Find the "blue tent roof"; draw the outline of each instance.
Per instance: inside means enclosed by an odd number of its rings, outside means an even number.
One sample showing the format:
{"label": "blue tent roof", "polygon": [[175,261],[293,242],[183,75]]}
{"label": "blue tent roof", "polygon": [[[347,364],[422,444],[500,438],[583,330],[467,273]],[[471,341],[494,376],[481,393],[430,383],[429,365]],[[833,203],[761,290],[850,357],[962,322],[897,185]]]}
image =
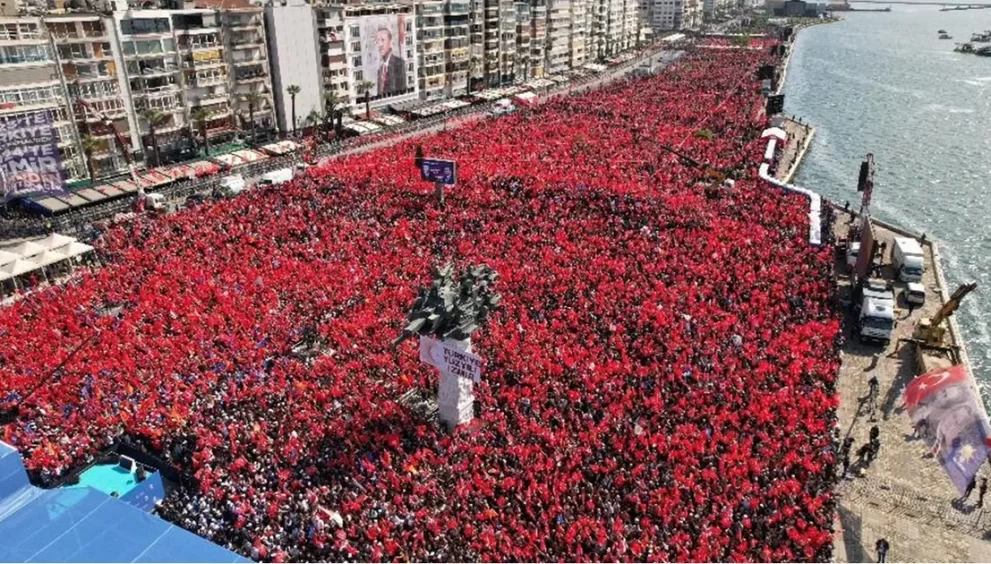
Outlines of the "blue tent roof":
{"label": "blue tent roof", "polygon": [[19,454],[13,447],[0,441],[0,562],[250,562],[236,554],[115,498],[89,487],[68,489],[45,490],[30,485]]}

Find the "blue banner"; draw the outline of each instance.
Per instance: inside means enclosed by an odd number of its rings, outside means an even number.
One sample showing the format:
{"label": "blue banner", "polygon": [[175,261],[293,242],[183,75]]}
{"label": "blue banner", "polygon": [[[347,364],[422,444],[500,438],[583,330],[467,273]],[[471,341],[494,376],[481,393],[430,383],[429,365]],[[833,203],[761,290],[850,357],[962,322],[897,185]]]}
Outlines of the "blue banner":
{"label": "blue banner", "polygon": [[7,117],[0,117],[0,188],[4,202],[17,197],[30,194],[39,195],[65,195],[65,176],[58,147],[58,134],[53,122],[52,112],[48,110],[41,111]]}
{"label": "blue banner", "polygon": [[453,185],[456,183],[457,171],[456,162],[448,160],[427,159],[423,159],[421,165],[421,177],[423,181],[436,182],[448,185]]}

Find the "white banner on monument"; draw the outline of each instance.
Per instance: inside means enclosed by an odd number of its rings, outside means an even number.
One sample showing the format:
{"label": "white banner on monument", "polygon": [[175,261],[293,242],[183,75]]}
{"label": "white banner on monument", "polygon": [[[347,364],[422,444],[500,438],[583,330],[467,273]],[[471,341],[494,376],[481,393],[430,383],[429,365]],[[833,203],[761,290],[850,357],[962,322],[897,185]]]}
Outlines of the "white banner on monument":
{"label": "white banner on monument", "polygon": [[480,382],[481,372],[481,358],[472,353],[459,350],[427,336],[420,336],[420,360],[437,368],[455,375],[461,378],[471,379],[476,383]]}

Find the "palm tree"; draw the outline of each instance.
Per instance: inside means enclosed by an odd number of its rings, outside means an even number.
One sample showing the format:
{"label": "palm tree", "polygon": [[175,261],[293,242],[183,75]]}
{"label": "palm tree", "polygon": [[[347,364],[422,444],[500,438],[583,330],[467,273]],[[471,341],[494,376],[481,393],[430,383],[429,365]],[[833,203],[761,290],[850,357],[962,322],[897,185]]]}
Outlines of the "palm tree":
{"label": "palm tree", "polygon": [[147,121],[148,125],[149,136],[151,140],[154,156],[155,167],[161,165],[160,154],[156,131],[157,127],[165,122],[169,118],[166,114],[158,110],[152,109],[146,109],[139,115]]}
{"label": "palm tree", "polygon": [[99,149],[101,144],[99,140],[87,134],[80,139],[80,146],[86,158],[86,164],[91,182],[95,182],[95,164],[93,156],[97,149]]}
{"label": "palm tree", "polygon": [[258,106],[262,99],[261,95],[256,92],[249,92],[242,97],[249,104],[249,118],[251,130],[252,145],[256,145],[256,126],[254,118],[254,113],[257,106]]}
{"label": "palm tree", "polygon": [[313,127],[313,134],[315,138],[318,130],[318,126],[323,122],[325,122],[324,116],[316,109],[312,109],[306,118],[305,121],[309,126]]}
{"label": "palm tree", "polygon": [[296,135],[296,126],[297,122],[296,111],[296,96],[301,92],[301,88],[298,85],[292,84],[287,87],[287,92],[291,98],[292,131],[294,138]]}
{"label": "palm tree", "polygon": [[205,155],[209,155],[210,147],[207,131],[207,122],[212,114],[212,112],[203,107],[199,107],[194,109],[191,115],[193,121],[197,123],[200,135],[201,136],[205,152]]}
{"label": "palm tree", "polygon": [[335,133],[340,133],[336,131],[336,107],[340,101],[339,97],[333,88],[324,94],[325,107],[324,118],[324,129],[329,129],[327,126],[327,120],[331,120],[335,125]]}
{"label": "palm tree", "polygon": [[364,80],[359,83],[359,89],[363,90],[364,94],[366,109],[366,119],[370,117],[370,89],[373,84],[371,81]]}

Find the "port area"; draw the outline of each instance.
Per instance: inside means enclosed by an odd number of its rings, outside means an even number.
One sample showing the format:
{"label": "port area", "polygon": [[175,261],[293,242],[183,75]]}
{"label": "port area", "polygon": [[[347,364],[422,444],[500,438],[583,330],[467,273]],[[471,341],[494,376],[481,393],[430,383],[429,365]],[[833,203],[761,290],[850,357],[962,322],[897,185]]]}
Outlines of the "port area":
{"label": "port area", "polygon": [[[844,341],[841,350],[841,366],[837,381],[839,443],[849,436],[854,438],[848,474],[838,482],[836,493],[838,497],[833,557],[836,562],[876,562],[875,543],[884,537],[889,543],[888,561],[913,562],[991,562],[991,495],[987,495],[985,508],[978,508],[976,489],[968,501],[958,502],[959,494],[924,442],[916,437],[903,401],[905,387],[921,370],[916,361],[914,345],[897,341],[911,336],[916,323],[923,318],[932,317],[952,293],[941,272],[938,245],[930,241],[923,244],[926,268],[922,282],[926,289],[926,304],[911,309],[904,299],[904,283],[894,282],[898,307],[894,337],[888,345],[862,344],[853,332],[856,316],[847,306],[853,296],[845,255],[837,254],[834,262],[839,300],[845,310]],[[791,180],[809,148],[815,129],[792,118],[781,121],[789,138],[774,176],[786,182]],[[890,261],[895,236],[921,236],[875,220],[875,236],[886,248],[879,277],[892,281],[896,280]],[[870,429],[877,424],[882,442],[878,457],[868,466],[857,463],[856,450],[868,441]],[[854,216],[835,204],[832,228],[837,241],[845,241]],[[954,318],[950,318],[949,340],[961,348],[961,361],[968,364],[966,350]],[[871,376],[878,377],[880,391],[873,420],[867,399]]]}
{"label": "port area", "polygon": [[[921,370],[916,361],[914,345],[905,342],[899,345],[898,338],[910,338],[917,321],[934,315],[948,296],[944,278],[940,272],[937,246],[928,241],[923,247],[927,266],[923,280],[927,296],[924,306],[911,309],[904,299],[904,283],[895,282],[897,313],[893,339],[888,345],[862,344],[854,334],[855,314],[847,308],[844,323],[844,341],[837,387],[840,402],[837,414],[841,441],[852,436],[851,465],[846,477],[839,480],[834,558],[838,562],[865,562],[876,558],[875,543],[880,538],[888,539],[890,547],[889,561],[946,562],[991,562],[991,544],[986,540],[991,523],[991,496],[986,497],[984,509],[978,507],[976,489],[968,501],[958,502],[959,495],[937,460],[922,440],[914,437],[914,431],[903,401],[905,387]],[[912,234],[875,222],[875,236],[887,246],[880,277],[894,282],[896,276],[889,260],[894,237]],[[858,463],[855,452],[868,441],[870,428],[878,425],[881,445],[878,457],[868,466]],[[844,256],[837,256],[835,263],[840,302],[847,304],[853,294]],[[853,216],[838,208],[833,226],[837,241],[845,240]],[[870,377],[878,378],[880,391],[873,420],[867,399]],[[954,325],[950,339],[960,347],[959,332]]]}

